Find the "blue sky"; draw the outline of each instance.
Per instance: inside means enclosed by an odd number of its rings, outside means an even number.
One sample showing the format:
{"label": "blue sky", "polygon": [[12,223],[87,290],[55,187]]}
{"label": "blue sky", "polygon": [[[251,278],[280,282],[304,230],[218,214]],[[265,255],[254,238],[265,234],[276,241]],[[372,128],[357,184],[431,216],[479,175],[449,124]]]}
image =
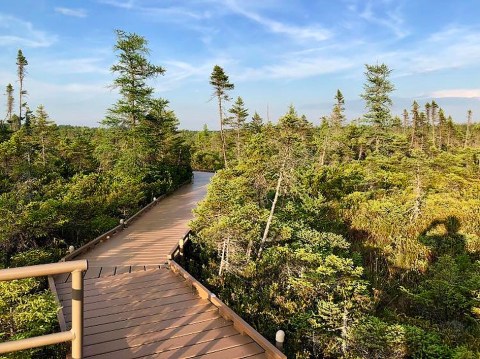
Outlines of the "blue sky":
{"label": "blue sky", "polygon": [[[395,113],[399,113],[415,99],[422,104],[433,98],[458,122],[464,122],[467,110],[472,108],[475,120],[480,118],[480,3],[476,0],[443,1],[435,0],[255,0],[89,0],[79,1],[20,0],[0,2],[0,87],[10,82],[16,87],[16,51],[21,47],[29,63],[25,86],[29,93],[27,100],[32,108],[43,103],[52,119],[60,124],[97,125],[118,95],[108,87],[113,77],[108,68],[116,61],[113,49],[115,41],[114,28],[137,33],[147,38],[151,52],[151,62],[166,67],[167,73],[153,82],[157,95],[166,98],[179,117],[182,128],[199,129],[205,123],[215,129],[218,123],[215,102],[210,100],[209,76],[215,63],[223,67],[236,87],[231,96],[242,96],[250,112],[257,111],[265,118],[276,120],[292,104],[313,122],[330,112],[336,90],[341,89],[346,99],[347,117],[352,120],[365,112],[358,94],[362,93],[364,64],[386,62],[393,70],[392,79],[397,89],[393,95]],[[0,111],[5,112],[5,96]]]}

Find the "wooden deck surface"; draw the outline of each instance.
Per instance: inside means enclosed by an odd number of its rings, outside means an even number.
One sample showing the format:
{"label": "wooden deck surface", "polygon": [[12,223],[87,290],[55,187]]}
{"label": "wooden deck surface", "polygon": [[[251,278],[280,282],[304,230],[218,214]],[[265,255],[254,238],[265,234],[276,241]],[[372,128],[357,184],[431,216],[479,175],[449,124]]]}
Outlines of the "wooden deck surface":
{"label": "wooden deck surface", "polygon": [[[210,358],[226,359],[243,358],[266,358],[264,351],[250,336],[240,334],[230,321],[225,320],[219,313],[217,308],[205,299],[200,299],[181,277],[173,273],[165,264],[168,255],[188,228],[188,223],[192,217],[192,210],[198,201],[204,197],[211,174],[196,173],[192,184],[185,186],[164,200],[136,221],[130,227],[75,259],[88,259],[89,267],[84,277],[84,324],[85,328],[84,351],[85,358]],[[56,276],[55,284],[67,326],[70,329],[71,307],[71,285],[69,276]]]}

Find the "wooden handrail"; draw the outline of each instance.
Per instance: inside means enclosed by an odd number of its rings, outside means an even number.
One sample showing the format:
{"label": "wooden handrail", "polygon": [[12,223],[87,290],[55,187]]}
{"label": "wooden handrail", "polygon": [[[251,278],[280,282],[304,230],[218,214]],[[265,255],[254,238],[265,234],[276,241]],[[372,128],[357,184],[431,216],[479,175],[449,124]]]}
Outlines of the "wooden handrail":
{"label": "wooden handrail", "polygon": [[4,269],[0,270],[0,281],[14,280],[34,277],[47,276],[71,272],[72,280],[72,329],[67,331],[14,341],[0,343],[0,354],[27,349],[71,341],[72,343],[72,359],[81,359],[83,355],[83,271],[88,270],[88,263],[85,259],[76,261],[64,262],[23,267]]}
{"label": "wooden handrail", "polygon": [[169,255],[169,264],[171,271],[183,277],[189,286],[194,287],[200,297],[200,298],[208,300],[215,306],[217,307],[220,315],[226,319],[232,321],[235,328],[237,330],[242,334],[248,335],[264,349],[268,359],[288,359],[285,355],[271,343],[246,322],[237,314],[190,274],[175,261],[176,256],[183,253],[183,248],[181,249],[181,244],[184,245],[190,238],[191,231],[189,229],[185,234]]}

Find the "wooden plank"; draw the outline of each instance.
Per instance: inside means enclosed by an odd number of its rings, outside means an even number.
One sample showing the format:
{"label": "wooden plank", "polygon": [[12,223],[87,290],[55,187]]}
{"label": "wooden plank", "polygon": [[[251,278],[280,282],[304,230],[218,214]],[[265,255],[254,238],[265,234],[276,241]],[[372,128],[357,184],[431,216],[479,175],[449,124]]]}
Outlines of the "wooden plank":
{"label": "wooden plank", "polygon": [[135,266],[131,266],[131,273],[138,272],[144,272],[145,270],[145,266],[133,265]]}
{"label": "wooden plank", "polygon": [[204,359],[238,359],[242,358],[255,359],[267,359],[264,349],[260,347],[257,343],[254,342],[247,344],[205,354],[199,356],[195,356],[195,358]]}
{"label": "wooden plank", "polygon": [[89,267],[87,271],[85,272],[84,276],[84,280],[93,279],[95,279],[99,277],[100,276],[101,268],[102,267]]}
{"label": "wooden plank", "polygon": [[[84,303],[86,310],[91,307],[93,307],[97,310],[114,306],[133,305],[138,302],[149,300],[161,300],[164,298],[192,293],[191,289],[185,286],[164,291],[142,292],[133,293],[128,296],[118,297],[111,295],[108,299],[106,296],[96,297],[89,297],[85,298]],[[65,301],[63,305],[65,310],[71,307],[70,301]]]}
{"label": "wooden plank", "polygon": [[90,345],[125,337],[139,335],[144,333],[157,331],[165,329],[179,327],[185,325],[220,319],[225,322],[228,322],[220,317],[217,311],[209,310],[207,311],[197,311],[181,312],[177,311],[158,315],[158,314],[145,317],[131,319],[128,323],[122,322],[115,322],[86,328],[85,333],[85,345]]}
{"label": "wooden plank", "polygon": [[[127,359],[136,358],[148,355],[157,354],[189,346],[192,347],[192,344],[203,343],[203,347],[207,348],[210,342],[216,339],[231,337],[235,339],[230,340],[230,346],[233,343],[238,342],[240,338],[234,338],[237,337],[241,337],[232,326],[224,328],[208,330],[199,334],[197,333],[191,334],[176,338],[149,343],[138,347],[115,350],[115,348],[109,348],[114,351],[104,353],[97,355],[85,355],[85,357],[108,359]],[[109,343],[102,343],[101,345],[105,346]],[[246,339],[240,340],[243,343]],[[171,358],[172,353],[168,356]]]}
{"label": "wooden plank", "polygon": [[[138,335],[132,335],[116,338],[102,338],[108,340],[98,343],[87,343],[87,337],[85,342],[84,353],[85,356],[97,355],[114,351],[138,347],[146,344],[169,340],[189,335],[201,333],[215,329],[225,331],[232,327],[230,323],[222,319],[218,319],[207,321],[170,328],[162,328],[156,331],[152,328],[146,327],[147,331]],[[112,334],[110,331],[108,334]]]}
{"label": "wooden plank", "polygon": [[192,321],[200,320],[209,316],[218,316],[218,312],[215,307],[209,304],[207,305],[199,305],[187,308],[180,308],[169,312],[165,311],[164,312],[154,311],[154,315],[151,310],[145,311],[138,311],[134,312],[135,316],[130,317],[126,320],[116,320],[118,316],[102,323],[97,321],[92,323],[85,322],[85,334],[94,336],[100,333],[109,332],[116,329],[120,325],[126,328],[134,328],[143,324],[155,323],[159,326],[164,325],[168,326],[173,325],[172,320],[175,321],[179,318],[190,317]]}
{"label": "wooden plank", "polygon": [[114,266],[103,266],[101,270],[100,277],[100,278],[109,277],[115,275],[115,271],[116,267]]}
{"label": "wooden plank", "polygon": [[[156,299],[154,300],[147,300],[135,303],[134,305],[129,305],[129,304],[118,306],[98,309],[86,307],[84,313],[84,317],[85,319],[118,313],[132,311],[140,309],[156,307],[157,306],[164,306],[175,303],[179,303],[185,301],[195,299],[194,295],[188,294],[179,295],[165,298],[161,300]],[[64,313],[65,317],[69,318],[71,314],[70,308],[65,308]]]}
{"label": "wooden plank", "polygon": [[[155,281],[143,283],[133,283],[122,286],[120,291],[115,288],[102,288],[89,290],[84,292],[84,298],[86,299],[92,297],[98,297],[97,301],[101,301],[105,299],[118,298],[137,295],[140,289],[142,293],[160,292],[176,288],[181,288],[187,285],[183,282],[176,281],[174,280],[168,281],[158,280],[160,281]],[[59,299],[63,301],[71,300],[71,290],[65,291],[65,290],[59,295]],[[93,298],[89,301],[94,302]]]}
{"label": "wooden plank", "polygon": [[[94,327],[97,332],[108,330],[108,328],[104,328],[104,326],[121,321],[126,328],[131,324],[128,323],[135,323],[135,319],[139,318],[141,320],[147,321],[147,317],[152,316],[154,321],[156,316],[162,316],[163,319],[167,319],[198,312],[205,311],[217,310],[214,306],[204,301],[194,299],[194,300],[177,303],[166,306],[145,308],[128,312],[118,313],[85,319],[84,324],[85,328]],[[71,318],[66,318],[68,324]],[[151,312],[155,313],[153,316]]]}
{"label": "wooden plank", "polygon": [[[124,274],[120,275],[116,275],[113,277],[102,278],[86,280],[84,282],[84,289],[87,290],[94,288],[105,287],[119,287],[125,284],[133,281],[138,282],[147,282],[153,279],[168,278],[172,278],[173,274],[169,271],[165,270],[153,270],[151,271]],[[71,282],[66,283],[56,283],[58,289],[68,288],[71,287]],[[128,267],[117,267],[117,272],[121,268],[130,268]]]}
{"label": "wooden plank", "polygon": [[[136,351],[131,358],[149,358],[164,359],[168,358],[170,359],[191,358],[228,349],[236,347],[242,348],[245,353],[245,357],[249,355],[249,350],[245,345],[250,343],[253,341],[250,337],[237,334],[233,336],[215,339],[208,341],[200,339],[197,343],[193,343],[186,346],[179,350],[173,350],[179,348],[173,348],[166,351],[142,356],[138,357]],[[224,358],[228,359],[228,357]]]}

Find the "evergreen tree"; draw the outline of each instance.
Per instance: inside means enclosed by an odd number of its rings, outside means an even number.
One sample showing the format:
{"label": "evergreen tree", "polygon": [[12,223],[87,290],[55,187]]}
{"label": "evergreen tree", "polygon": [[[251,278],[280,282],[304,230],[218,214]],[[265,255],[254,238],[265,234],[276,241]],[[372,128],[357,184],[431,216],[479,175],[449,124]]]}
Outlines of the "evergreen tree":
{"label": "evergreen tree", "polygon": [[227,169],[228,166],[226,150],[226,136],[224,128],[224,102],[228,102],[230,98],[227,92],[234,89],[234,84],[229,82],[229,78],[221,67],[215,64],[210,79],[210,83],[214,90],[212,97],[217,99],[218,103],[219,116],[220,124],[220,133],[222,144],[222,153],[224,161],[224,165]]}
{"label": "evergreen tree", "polygon": [[386,64],[376,65],[371,65],[365,64],[366,69],[365,73],[366,81],[364,85],[364,93],[360,96],[365,100],[368,111],[364,118],[374,127],[376,147],[375,150],[379,151],[380,139],[384,130],[390,126],[392,117],[391,114],[390,109],[393,103],[390,97],[390,93],[396,89],[389,79],[389,77],[392,71]]}
{"label": "evergreen tree", "polygon": [[431,125],[432,133],[432,143],[433,147],[436,147],[436,128],[438,113],[439,106],[438,105],[435,101],[432,101],[431,106],[431,121],[428,121],[429,125]]}
{"label": "evergreen tree", "polygon": [[468,110],[467,113],[467,120],[466,131],[465,135],[464,148],[466,148],[469,146],[470,142],[471,133],[472,115],[472,110]]}
{"label": "evergreen tree", "polygon": [[148,43],[145,38],[134,33],[128,33],[121,30],[116,30],[117,42],[114,48],[117,53],[118,62],[111,67],[112,72],[118,74],[118,76],[111,87],[119,89],[121,97],[113,107],[109,110],[109,114],[103,123],[107,125],[128,128],[135,127],[144,117],[148,111],[152,94],[154,89],[147,85],[147,81],[165,73],[165,70],[160,66],[154,65],[147,60],[146,56],[149,55]]}
{"label": "evergreen tree", "polygon": [[255,134],[260,132],[263,126],[263,120],[261,116],[255,111],[254,115],[252,116],[251,120],[247,125],[248,130]]}
{"label": "evergreen tree", "polygon": [[337,90],[337,92],[334,98],[335,98],[336,102],[333,108],[331,118],[331,123],[332,127],[337,129],[343,126],[345,119],[344,110],[345,112],[345,101],[343,95],[340,90]]}
{"label": "evergreen tree", "polygon": [[22,50],[18,50],[17,57],[17,63],[16,61],[17,69],[17,73],[19,84],[19,112],[18,121],[15,125],[15,130],[19,130],[23,119],[22,115],[22,111],[26,104],[23,101],[23,96],[27,94],[26,90],[24,90],[24,80],[26,73],[25,67],[29,64],[22,52]]}
{"label": "evergreen tree", "polygon": [[12,85],[8,84],[6,88],[7,104],[6,122],[10,124],[11,127],[12,121],[13,109],[14,103],[14,99],[13,94],[14,90]]}
{"label": "evergreen tree", "polygon": [[236,152],[237,162],[240,158],[241,144],[241,138],[242,132],[245,127],[246,120],[248,117],[248,110],[244,107],[244,103],[241,97],[238,97],[236,101],[233,105],[229,110],[229,111],[233,116],[228,119],[228,123],[234,130],[236,134]]}

